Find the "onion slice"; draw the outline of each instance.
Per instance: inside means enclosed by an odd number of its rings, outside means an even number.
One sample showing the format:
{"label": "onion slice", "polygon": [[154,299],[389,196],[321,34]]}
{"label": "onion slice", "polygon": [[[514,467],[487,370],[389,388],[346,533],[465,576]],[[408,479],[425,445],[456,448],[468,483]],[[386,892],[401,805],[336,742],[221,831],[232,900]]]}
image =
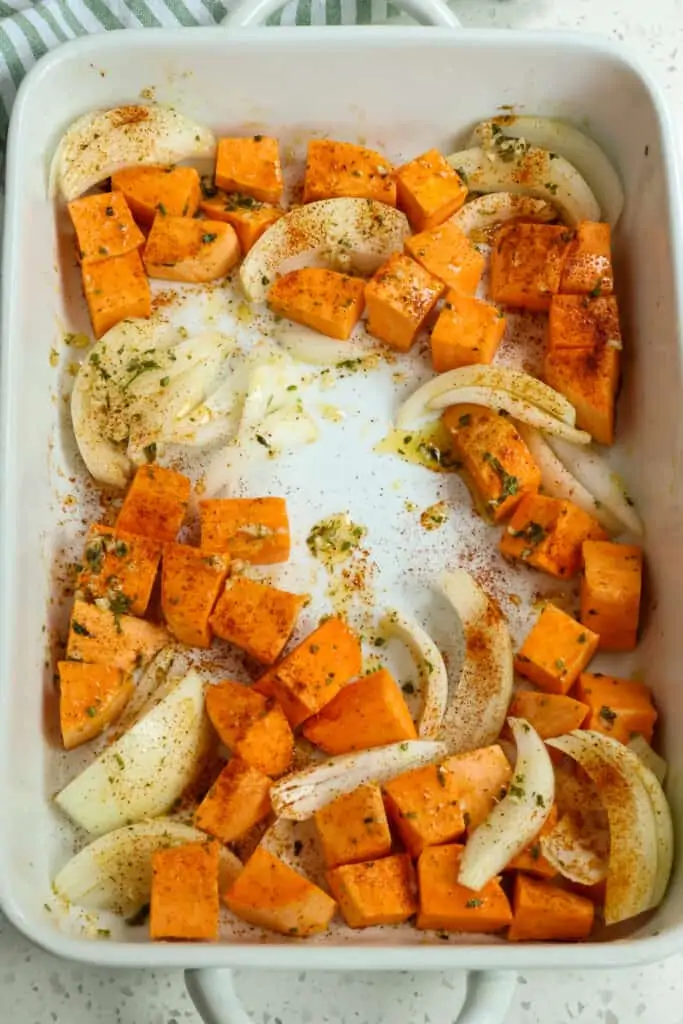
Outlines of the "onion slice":
{"label": "onion slice", "polygon": [[655,776],[660,784],[663,784],[667,773],[667,762],[656,753],[644,737],[639,732],[632,737],[627,745],[630,750],[637,754],[644,764]]}
{"label": "onion slice", "polygon": [[574,225],[583,220],[597,221],[601,219],[600,207],[588,184],[577,170],[564,158],[545,149],[531,146],[523,140],[504,140],[490,151],[479,146],[449,155],[448,161],[466,182],[470,191],[484,193],[504,191],[531,196],[555,204],[568,224]]}
{"label": "onion slice", "polygon": [[481,196],[465,204],[451,219],[468,237],[475,235],[486,239],[492,228],[502,223],[521,218],[538,223],[548,223],[557,219],[558,213],[553,205],[543,200],[507,192],[495,192],[488,195]]}
{"label": "onion slice", "polygon": [[397,418],[397,426],[401,429],[412,428],[419,419],[425,415],[432,400],[451,389],[463,387],[485,387],[507,391],[514,396],[525,400],[569,426],[574,426],[576,417],[575,409],[561,394],[534,377],[521,371],[486,365],[477,365],[458,368],[432,378],[414,392],[400,407]]}
{"label": "onion slice", "polygon": [[550,814],[554,798],[554,776],[552,763],[542,739],[526,720],[510,717],[508,722],[517,746],[517,758],[514,775],[504,798],[496,804],[482,824],[477,827],[468,839],[460,864],[458,883],[477,892],[503,870],[510,861],[534,839]]}
{"label": "onion slice", "polygon": [[494,410],[504,410],[515,419],[543,430],[547,433],[557,435],[576,444],[590,444],[591,434],[573,427],[569,426],[561,420],[555,418],[527,400],[515,396],[504,390],[482,386],[478,387],[457,387],[440,394],[427,403],[430,409],[440,410],[452,405],[469,404],[484,406]]}
{"label": "onion slice", "polygon": [[441,760],[448,754],[448,747],[442,743],[424,740],[412,740],[338,756],[290,775],[273,785],[270,795],[274,812],[283,818],[302,821],[308,819],[318,810],[336,798],[366,783],[382,783],[408,770]]}
{"label": "onion slice", "polygon": [[329,338],[311,329],[300,326],[282,322],[271,333],[272,339],[298,361],[312,365],[331,366],[350,360],[361,359],[370,355],[374,350],[368,343],[351,339],[344,342]]}
{"label": "onion slice", "polygon": [[[658,858],[655,816],[650,798],[637,772],[623,759],[610,758],[606,753],[605,737],[600,734],[578,730],[567,735],[546,740],[548,745],[563,752],[577,761],[595,783],[608,816],[610,833],[610,849],[605,902],[605,922],[609,925],[634,917],[648,909],[652,904],[658,873]],[[630,754],[637,761],[636,755]]]}
{"label": "onion slice", "polygon": [[511,640],[507,626],[498,608],[474,579],[464,570],[442,573],[441,586],[457,615],[463,628],[465,647],[464,659],[455,694],[444,716],[442,732],[451,754],[466,752],[491,744],[500,734],[510,702],[513,683],[513,660]]}
{"label": "onion slice", "polygon": [[576,883],[589,886],[600,882],[606,877],[608,866],[609,844],[609,830],[591,828],[583,817],[569,813],[562,816],[555,827],[548,835],[540,837],[540,844],[543,855],[560,875]]}
{"label": "onion slice", "polygon": [[436,739],[439,733],[445,712],[448,698],[448,676],[442,655],[435,643],[417,621],[391,608],[380,622],[380,627],[387,636],[399,638],[408,647],[418,666],[423,689],[423,701],[418,723],[418,734],[423,739]]}

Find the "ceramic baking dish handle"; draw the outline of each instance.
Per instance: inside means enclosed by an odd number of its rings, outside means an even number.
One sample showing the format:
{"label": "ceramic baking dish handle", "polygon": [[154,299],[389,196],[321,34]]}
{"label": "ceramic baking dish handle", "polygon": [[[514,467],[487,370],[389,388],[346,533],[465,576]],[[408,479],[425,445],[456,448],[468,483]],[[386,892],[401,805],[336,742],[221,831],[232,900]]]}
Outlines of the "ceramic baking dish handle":
{"label": "ceramic baking dish handle", "polygon": [[[404,10],[418,21],[426,25],[448,28],[462,28],[459,20],[442,0],[394,0],[394,6]],[[222,23],[225,27],[238,28],[253,27],[264,24],[270,15],[284,6],[284,0],[242,0],[227,16]]]}
{"label": "ceramic baking dish handle", "polygon": [[[235,990],[232,971],[228,969],[200,969],[185,971],[186,985],[195,1007],[205,1024],[253,1024],[245,1010]],[[448,1024],[503,1024],[509,1008],[516,982],[515,972],[493,971],[475,971],[466,973],[466,997],[457,1018],[449,1017]]]}

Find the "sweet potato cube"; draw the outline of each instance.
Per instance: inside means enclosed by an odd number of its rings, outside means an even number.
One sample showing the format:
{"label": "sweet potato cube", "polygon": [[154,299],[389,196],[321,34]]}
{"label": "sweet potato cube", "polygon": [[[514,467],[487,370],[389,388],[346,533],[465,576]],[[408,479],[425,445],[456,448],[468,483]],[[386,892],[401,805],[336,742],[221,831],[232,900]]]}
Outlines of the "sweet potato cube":
{"label": "sweet potato cube", "polygon": [[639,733],[650,743],[652,739],[654,726],[658,717],[649,688],[643,682],[598,674],[582,673],[575,691],[578,699],[588,706],[588,713],[584,722],[584,728],[599,731],[626,745],[635,733]]}
{"label": "sweet potato cube", "polygon": [[429,272],[454,291],[462,295],[473,295],[479,285],[485,266],[485,259],[464,233],[455,223],[449,221],[436,228],[409,237],[405,243],[406,252]]}
{"label": "sweet potato cube", "polygon": [[175,217],[158,212],[155,218],[143,251],[143,261],[149,278],[194,283],[210,282],[225,277],[240,259],[240,248],[238,238],[231,224],[221,221],[202,220],[184,217]]}
{"label": "sweet potato cube", "polygon": [[507,936],[512,941],[525,941],[542,940],[549,941],[572,940],[576,941],[588,938],[593,926],[594,906],[590,900],[567,891],[544,881],[534,879],[520,873],[516,876],[513,900],[513,920]]}
{"label": "sweet potato cube", "polygon": [[280,706],[271,698],[267,698],[246,686],[228,680],[207,687],[205,700],[208,715],[221,741],[244,761],[268,776],[282,775],[291,765],[294,742],[292,731]]}
{"label": "sweet potato cube", "polygon": [[506,558],[520,561],[562,579],[569,579],[577,574],[581,565],[581,552],[583,541],[590,539],[603,539],[606,535],[595,519],[571,502],[528,493],[519,503],[500,541],[500,550]]}
{"label": "sweet potato cube", "polygon": [[200,201],[199,208],[210,220],[224,221],[232,225],[237,235],[242,253],[246,254],[265,231],[283,215],[284,211],[279,207],[260,202],[252,197],[238,193],[226,193],[219,190],[211,189],[212,194],[207,196]]}
{"label": "sweet potato cube", "polygon": [[558,694],[539,693],[535,691],[516,691],[509,709],[510,716],[526,719],[544,740],[565,734],[581,727],[589,709],[586,705],[566,695]]}
{"label": "sweet potato cube", "polygon": [[387,670],[382,668],[357,682],[344,686],[330,702],[317,714],[306,722],[302,733],[308,740],[320,747],[327,753],[335,755],[417,738],[417,732],[411,715],[396,680]]}
{"label": "sweet potato cube", "polygon": [[542,611],[536,623],[524,641],[515,659],[514,667],[517,672],[548,693],[567,694],[580,674],[585,668],[597,650],[599,638],[595,633],[552,604],[548,604]]}
{"label": "sweet potato cube", "polygon": [[339,865],[366,861],[386,856],[391,852],[392,840],[379,785],[367,784],[339,797],[315,813],[315,822],[327,868],[333,868]]}
{"label": "sweet potato cube", "polygon": [[448,773],[450,783],[449,788],[450,794],[457,793],[458,804],[463,814],[464,824],[470,832],[483,822],[505,791],[511,777],[511,766],[500,746],[496,744],[490,746],[450,757],[440,765],[440,774]]}
{"label": "sweet potato cube", "polygon": [[351,928],[361,928],[377,925],[399,924],[415,914],[418,908],[415,874],[410,857],[403,853],[363,863],[343,865],[327,871],[328,884],[346,922]]}
{"label": "sweet potato cube", "polygon": [[69,750],[89,741],[98,735],[121,714],[134,690],[131,678],[120,669],[109,666],[62,660],[58,665],[60,692],[60,724],[64,747]]}
{"label": "sweet potato cube", "polygon": [[419,910],[416,924],[418,929],[474,933],[495,933],[512,922],[512,912],[507,899],[498,881],[494,879],[476,892],[461,885],[457,881],[464,846],[455,844],[426,848],[421,854],[418,862]]}
{"label": "sweet potato cube", "polygon": [[441,419],[452,439],[454,451],[461,461],[495,521],[499,522],[511,514],[525,496],[537,492],[541,482],[541,474],[526,445],[510,419],[482,406],[463,404],[446,408]]}
{"label": "sweet potato cube", "polygon": [[559,351],[547,351],[544,358],[543,375],[545,382],[565,396],[576,409],[576,426],[588,431],[598,443],[609,445],[614,441],[615,407],[620,375],[621,359],[619,350],[608,346],[591,349],[566,349]]}
{"label": "sweet potato cube", "polygon": [[558,872],[542,853],[541,839],[551,833],[557,824],[558,818],[557,804],[553,804],[549,815],[541,828],[530,844],[509,862],[505,869],[507,871],[514,870],[523,871],[545,879],[554,878]]}
{"label": "sweet potato cube", "polygon": [[194,825],[225,843],[234,841],[267,816],[271,810],[270,795],[271,779],[239,758],[233,757],[223,769],[196,810],[194,817]]}
{"label": "sweet potato cube", "polygon": [[198,548],[171,542],[164,546],[161,580],[161,601],[164,618],[170,630],[177,639],[189,646],[205,648],[210,647],[213,635],[210,620],[212,611],[225,582],[230,561],[222,555],[210,555]]}
{"label": "sweet potato cube", "polygon": [[74,200],[68,204],[69,211],[76,233],[78,252],[82,264],[97,262],[107,258],[121,256],[136,250],[144,243],[144,236],[136,224],[123,195],[117,191],[90,195]]}
{"label": "sweet potato cube", "polygon": [[139,252],[134,250],[123,255],[84,264],[82,268],[82,283],[94,334],[97,340],[122,320],[132,318],[149,318],[151,314],[151,293],[149,284]]}
{"label": "sweet potato cube", "polygon": [[383,155],[371,149],[351,143],[324,139],[320,140],[314,139],[308,145],[302,202],[307,203],[324,199],[349,197],[380,201],[392,206],[396,206],[396,184],[392,166]]}
{"label": "sweet potato cube", "polygon": [[611,234],[609,224],[600,222],[580,221],[568,248],[562,271],[560,293],[584,295],[597,294],[607,295],[612,293],[614,284],[611,257]]}
{"label": "sweet potato cube", "polygon": [[435,324],[430,340],[433,368],[439,373],[467,365],[491,362],[503,337],[506,321],[495,307],[478,299],[451,291],[446,295],[446,302]]}
{"label": "sweet potato cube", "polygon": [[280,200],[283,189],[282,173],[277,139],[258,134],[250,137],[223,138],[218,141],[215,175],[216,185],[227,192],[243,193],[263,202],[276,203]]}
{"label": "sweet potato cube", "polygon": [[206,551],[224,553],[232,559],[259,565],[288,561],[290,549],[290,532],[285,498],[244,498],[210,499],[199,502],[201,529],[201,546]]}
{"label": "sweet potato cube", "polygon": [[547,311],[550,307],[551,297],[559,291],[562,268],[571,234],[564,226],[513,221],[502,226],[496,234],[491,255],[491,269],[490,290],[493,301],[537,311]]}
{"label": "sweet potato cube", "polygon": [[432,149],[399,168],[396,173],[399,207],[406,213],[413,229],[420,232],[433,228],[442,223],[463,205],[468,192],[467,186],[438,150]]}
{"label": "sweet potato cube", "polygon": [[368,333],[403,353],[410,349],[431,311],[444,290],[444,285],[413,260],[403,254],[394,254],[379,269],[365,287],[365,300],[368,314],[367,327]]}
{"label": "sweet potato cube", "polygon": [[552,297],[548,323],[548,352],[559,352],[565,349],[584,349],[600,351],[605,347],[621,350],[622,342],[617,301],[615,296],[556,295]]}
{"label": "sweet potato cube", "polygon": [[74,604],[69,631],[66,655],[68,659],[117,668],[128,672],[148,662],[159,650],[170,642],[170,636],[163,628],[136,617],[101,608],[96,605],[77,600]]}
{"label": "sweet potato cube", "polygon": [[430,765],[403,773],[383,785],[388,815],[409,853],[414,857],[418,856],[425,847],[450,842],[461,836],[465,829],[466,822],[459,800],[463,787],[458,775],[435,765]]}
{"label": "sweet potato cube", "polygon": [[360,673],[362,665],[362,653],[359,641],[342,619],[334,617],[328,619],[256,682],[254,690],[266,697],[275,697],[280,703],[291,726],[295,728],[329,703],[346,684]]}
{"label": "sweet potato cube", "polygon": [[125,531],[163,541],[174,541],[183,522],[189,499],[191,486],[188,478],[178,472],[155,465],[138,468],[116,521],[115,531]]}
{"label": "sweet potato cube", "polygon": [[630,650],[636,647],[641,595],[643,551],[639,546],[619,544],[606,541],[590,541],[583,545],[584,574],[581,581],[580,602],[580,621],[599,635],[599,647],[603,650]]}
{"label": "sweet potato cube", "polygon": [[365,282],[359,278],[321,268],[307,267],[283,275],[277,279],[270,289],[268,296],[268,305],[275,314],[318,331],[326,336],[347,341],[361,315],[364,305]]}
{"label": "sweet potato cube", "polygon": [[216,635],[243,649],[252,657],[265,664],[273,664],[281,654],[295,626],[299,614],[307,599],[305,595],[293,594],[244,577],[236,577],[227,582],[210,619],[210,624]]}
{"label": "sweet potato cube", "polygon": [[219,865],[219,844],[212,841],[185,844],[155,851],[152,855],[152,878],[150,908],[150,936],[156,940],[218,940],[219,908],[218,879]]}
{"label": "sweet potato cube", "polygon": [[193,217],[198,207],[200,195],[200,179],[197,170],[191,167],[145,166],[135,166],[118,171],[112,175],[112,188],[123,195],[135,219],[145,227],[150,227],[157,213],[173,216]]}
{"label": "sweet potato cube", "polygon": [[306,937],[326,930],[336,908],[334,900],[318,887],[259,845],[223,899],[233,913],[252,924],[292,937]]}
{"label": "sweet potato cube", "polygon": [[91,601],[107,599],[120,609],[142,617],[146,611],[155,581],[162,551],[161,542],[151,538],[113,529],[101,524],[92,524],[87,537],[82,568],[77,578],[76,591]]}

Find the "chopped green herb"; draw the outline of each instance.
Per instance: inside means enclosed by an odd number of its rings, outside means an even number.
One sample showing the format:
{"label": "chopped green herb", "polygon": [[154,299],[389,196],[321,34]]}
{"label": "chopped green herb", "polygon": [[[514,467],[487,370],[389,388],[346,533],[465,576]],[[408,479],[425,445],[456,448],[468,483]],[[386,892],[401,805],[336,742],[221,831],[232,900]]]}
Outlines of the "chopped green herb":
{"label": "chopped green herb", "polygon": [[409,820],[414,820],[418,818],[417,812],[413,811],[410,811],[403,814],[402,817]]}
{"label": "chopped green herb", "polygon": [[407,742],[404,742],[400,744],[400,750],[406,752],[409,748],[409,746]]}
{"label": "chopped green herb", "polygon": [[110,937],[111,933],[109,929],[105,929],[97,928],[97,936],[99,937],[106,938]]}
{"label": "chopped green herb", "polygon": [[558,188],[558,184],[550,182],[546,182],[545,185],[546,189],[553,195],[557,194]]}
{"label": "chopped green herb", "polygon": [[602,290],[602,282],[600,279],[595,286],[589,293],[589,297],[596,298],[600,297]]}
{"label": "chopped green herb", "polygon": [[463,427],[470,426],[472,418],[470,413],[466,413],[459,417],[459,426]]}
{"label": "chopped green herb", "polygon": [[538,860],[541,852],[539,843],[533,843],[529,849],[530,854],[533,860]]}
{"label": "chopped green herb", "polygon": [[402,685],[402,690],[406,695],[411,695],[415,693],[415,687],[413,683],[409,681]]}
{"label": "chopped green herb", "polygon": [[516,495],[519,491],[519,481],[517,477],[508,473],[503,466],[497,457],[488,452],[484,452],[483,458],[491,467],[498,476],[501,483],[501,488],[500,495],[488,503],[495,507],[499,506],[508,497]]}
{"label": "chopped green herb", "polygon": [[121,754],[117,752],[115,755],[115,759],[120,769],[123,770],[125,767],[125,762]]}
{"label": "chopped green herb", "polygon": [[477,908],[483,905],[483,900],[480,898],[471,898],[465,902],[465,907],[469,909]]}
{"label": "chopped green herb", "polygon": [[534,521],[530,521],[523,529],[515,531],[511,531],[512,536],[525,539],[532,547],[536,546],[546,537],[547,532],[542,525]]}
{"label": "chopped green herb", "polygon": [[114,551],[115,555],[119,558],[123,558],[127,555],[129,550],[127,545],[124,541],[116,540],[114,547]]}
{"label": "chopped green herb", "polygon": [[470,824],[471,820],[471,816],[469,812],[465,811],[464,813],[463,811],[463,821],[466,828],[468,828]]}
{"label": "chopped green herb", "polygon": [[566,672],[566,664],[564,658],[557,658],[554,663],[555,667],[562,672]]}
{"label": "chopped green herb", "polygon": [[599,715],[602,718],[606,721],[610,722],[614,722],[617,717],[617,713],[609,707],[603,705],[600,710]]}
{"label": "chopped green herb", "polygon": [[217,233],[206,233],[201,236],[201,243],[208,244],[216,240],[217,236]]}
{"label": "chopped green herb", "polygon": [[123,614],[127,614],[130,610],[132,600],[129,596],[122,592],[119,592],[109,599],[109,606],[114,615],[118,616]]}
{"label": "chopped green herb", "polygon": [[269,285],[270,281],[267,275],[262,275],[261,278],[261,282],[262,286],[266,287]]}
{"label": "chopped green herb", "polygon": [[437,768],[437,772],[436,775],[438,784],[443,788],[447,787],[446,786],[447,782],[446,772],[441,768]]}
{"label": "chopped green herb", "polygon": [[100,573],[102,569],[105,552],[105,546],[102,538],[96,538],[87,545],[85,551],[85,560],[90,571],[96,575]]}
{"label": "chopped green herb", "polygon": [[160,386],[164,388],[167,387],[170,382],[170,378],[169,376],[165,376],[160,379]]}
{"label": "chopped green herb", "polygon": [[254,141],[259,142],[263,140],[263,135],[261,134],[257,134],[253,136]]}
{"label": "chopped green herb", "polygon": [[536,796],[536,805],[542,808],[545,808],[545,800],[541,793],[537,793]]}
{"label": "chopped green herb", "polygon": [[129,926],[134,927],[143,925],[148,919],[150,911],[150,906],[147,902],[137,911],[126,920],[126,922]]}
{"label": "chopped green herb", "polygon": [[383,637],[375,637],[372,644],[376,647],[381,647],[385,646],[387,640]]}
{"label": "chopped green herb", "polygon": [[112,206],[107,206],[105,209],[105,215],[109,217],[115,216],[114,215],[114,210]]}
{"label": "chopped green herb", "polygon": [[160,202],[156,205],[156,209],[164,216],[167,214],[167,210],[165,206],[162,202]]}
{"label": "chopped green herb", "polygon": [[286,390],[290,392],[298,390],[297,389],[297,385],[293,384],[291,385],[289,385]]}
{"label": "chopped green herb", "polygon": [[293,847],[295,856],[299,856],[301,854],[303,847],[303,842],[297,838],[294,843]]}
{"label": "chopped green herb", "polygon": [[511,796],[520,799],[525,796],[525,791],[523,787],[512,783],[509,788],[509,792]]}
{"label": "chopped green herb", "polygon": [[314,654],[318,653],[320,649],[319,645],[315,644],[311,644],[310,643],[309,648],[310,653]]}
{"label": "chopped green herb", "polygon": [[258,443],[270,450],[271,446],[267,439],[261,434],[256,434],[256,439]]}
{"label": "chopped green herb", "polygon": [[143,448],[143,450],[146,460],[150,463],[155,461],[157,454],[157,446],[154,441]]}
{"label": "chopped green herb", "polygon": [[88,706],[86,709],[86,713],[88,717],[94,718],[96,716],[97,712],[96,707],[94,706]]}
{"label": "chopped green herb", "polygon": [[81,636],[90,637],[91,635],[87,628],[80,623],[74,619],[72,622],[72,629],[74,633]]}
{"label": "chopped green herb", "polygon": [[374,823],[375,823],[375,818],[372,816],[368,816],[363,819],[363,823],[367,825]]}
{"label": "chopped green herb", "polygon": [[406,435],[403,439],[403,443],[407,445],[408,444],[412,441],[412,435]]}
{"label": "chopped green herb", "polygon": [[578,636],[577,641],[578,643],[583,644],[587,642],[587,637],[586,633],[582,633]]}

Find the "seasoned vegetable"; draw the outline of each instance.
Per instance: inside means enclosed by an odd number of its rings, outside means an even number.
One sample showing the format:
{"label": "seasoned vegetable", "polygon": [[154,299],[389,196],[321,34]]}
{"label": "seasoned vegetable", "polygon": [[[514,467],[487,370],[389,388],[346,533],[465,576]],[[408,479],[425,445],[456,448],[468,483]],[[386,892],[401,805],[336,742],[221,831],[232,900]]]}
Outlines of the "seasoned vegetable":
{"label": "seasoned vegetable", "polygon": [[416,234],[406,240],[406,252],[429,272],[454,291],[463,295],[474,295],[481,280],[485,265],[484,257],[472,244],[457,224],[450,220],[444,224],[431,230]]}
{"label": "seasoned vegetable", "polygon": [[145,227],[150,227],[157,213],[162,211],[171,216],[193,217],[199,205],[200,191],[200,179],[197,170],[191,167],[155,166],[133,166],[119,171],[112,175],[112,189],[121,193],[136,220]]}
{"label": "seasoned vegetable", "polygon": [[159,211],[155,218],[142,254],[146,272],[150,278],[195,283],[209,282],[225,277],[238,262],[240,255],[239,241],[232,226],[225,222],[170,216]]}
{"label": "seasoned vegetable", "polygon": [[97,262],[110,257],[120,256],[138,249],[145,241],[144,236],[135,223],[125,199],[120,193],[108,192],[88,196],[69,203],[69,211],[76,234],[77,254],[82,264]]}
{"label": "seasoned vegetable", "polygon": [[555,353],[567,349],[587,349],[598,353],[605,347],[620,350],[622,346],[617,299],[611,295],[554,295],[551,302],[548,324],[548,352]]}
{"label": "seasoned vegetable", "polygon": [[116,530],[101,524],[92,524],[89,530],[84,551],[83,566],[76,581],[76,592],[91,601],[106,599],[110,608],[123,604],[132,615],[143,616],[147,609],[161,557],[162,545],[160,541],[123,530]]}
{"label": "seasoned vegetable", "polygon": [[568,248],[562,271],[559,293],[581,295],[608,295],[612,293],[614,285],[611,258],[611,231],[608,223],[582,221],[577,226],[573,239]]}
{"label": "seasoned vegetable", "polygon": [[579,940],[587,938],[593,926],[594,906],[589,899],[579,896],[546,882],[530,878],[521,873],[516,876],[513,900],[513,920],[507,936],[513,941],[554,940]]}
{"label": "seasoned vegetable", "polygon": [[604,650],[630,650],[636,647],[641,598],[643,550],[636,545],[621,545],[605,541],[587,541],[583,546],[584,574],[581,583],[581,621],[600,636],[599,647]]}
{"label": "seasoned vegetable", "polygon": [[197,808],[194,817],[195,826],[226,843],[236,840],[270,813],[271,807],[269,795],[271,780],[255,768],[234,756],[214,782],[209,791]]}
{"label": "seasoned vegetable", "polygon": [[152,939],[199,940],[218,940],[219,897],[218,888],[219,848],[216,842],[190,843],[166,849],[156,850],[152,855],[152,880],[150,906],[150,935]]}
{"label": "seasoned vegetable", "polygon": [[549,693],[567,694],[580,674],[586,667],[597,650],[599,636],[552,604],[547,604],[515,657],[515,670],[530,680],[541,689]]}
{"label": "seasoned vegetable", "polygon": [[562,269],[568,245],[572,234],[560,225],[535,224],[514,222],[502,226],[496,235],[491,256],[491,296],[494,301],[531,310],[544,311],[550,309],[551,297],[559,291]]}
{"label": "seasoned vegetable", "polygon": [[461,885],[457,881],[460,863],[464,848],[458,844],[431,847],[422,851],[418,863],[418,874],[420,898],[416,925],[418,929],[433,929],[446,932],[487,933],[500,931],[512,922],[512,913],[507,899],[497,879],[491,880],[473,895],[472,890]]}
{"label": "seasoned vegetable", "polygon": [[371,860],[386,856],[391,852],[392,840],[380,788],[374,784],[367,784],[337,798],[316,812],[314,818],[317,832],[327,867],[332,868],[341,865]]}
{"label": "seasoned vegetable", "polygon": [[238,237],[242,254],[246,254],[269,227],[285,214],[280,207],[261,202],[250,196],[239,193],[226,193],[219,190],[210,189],[212,194],[202,199],[199,204],[199,209],[210,220],[227,222],[233,227]]}
{"label": "seasoned vegetable", "polygon": [[444,285],[412,259],[401,254],[395,254],[378,270],[364,289],[368,315],[367,326],[368,332],[393,348],[403,352],[408,351],[416,340],[417,333],[424,325],[432,309],[444,290]]}
{"label": "seasoned vegetable", "polygon": [[566,695],[519,690],[515,694],[509,712],[513,716],[527,720],[543,739],[561,735],[581,727],[589,711],[588,706]]}
{"label": "seasoned vegetable", "polygon": [[451,791],[457,791],[458,804],[462,811],[466,827],[470,831],[477,828],[504,794],[510,780],[512,769],[501,747],[496,744],[450,757],[441,764],[438,770],[449,775],[449,787]]}
{"label": "seasoned vegetable", "polygon": [[507,871],[523,871],[529,874],[543,878],[554,878],[558,873],[556,867],[545,858],[542,841],[553,832],[557,824],[558,818],[557,804],[555,802],[548,817],[541,828],[528,845],[509,862],[505,869]]}
{"label": "seasoned vegetable", "polygon": [[438,150],[432,149],[400,167],[396,172],[399,207],[405,211],[412,226],[415,231],[423,231],[433,228],[442,223],[462,206],[468,193],[468,188],[460,176],[449,164]]}
{"label": "seasoned vegetable", "polygon": [[201,547],[208,552],[221,552],[233,559],[256,564],[271,564],[285,561],[289,558],[290,546],[290,532],[285,498],[238,498],[201,500],[199,504],[201,527]]}
{"label": "seasoned vegetable", "polygon": [[133,693],[133,683],[130,677],[120,669],[103,665],[69,661],[60,661],[58,667],[60,694],[60,723],[63,742],[67,750],[89,741],[98,735],[121,714]]}
{"label": "seasoned vegetable", "polygon": [[653,704],[650,689],[643,683],[635,680],[623,679],[609,675],[581,673],[576,689],[577,698],[587,706],[584,727],[606,734],[626,745],[636,732],[641,734],[649,743],[652,739],[653,730],[658,716]]}
{"label": "seasoned vegetable", "polygon": [[388,814],[405,847],[413,857],[418,856],[425,847],[453,841],[463,834],[466,824],[465,814],[458,800],[464,788],[458,774],[436,765],[428,765],[407,772],[385,783],[383,787]]}
{"label": "seasoned vegetable", "polygon": [[575,408],[577,425],[588,432],[599,443],[608,445],[614,442],[615,403],[619,383],[621,362],[619,349],[605,345],[594,349],[564,349],[559,351],[547,350],[544,361],[543,376],[547,383],[565,396]]}
{"label": "seasoned vegetable", "polygon": [[396,184],[392,166],[383,155],[375,151],[356,144],[325,139],[313,139],[308,143],[303,192],[303,203],[334,198],[354,197],[380,201],[392,206],[396,206]]}
{"label": "seasoned vegetable", "polygon": [[430,341],[433,367],[439,373],[466,365],[491,362],[504,335],[506,322],[496,307],[472,297],[450,291],[432,332]]}
{"label": "seasoned vegetable", "polygon": [[389,609],[380,622],[380,628],[385,638],[395,637],[405,643],[414,659],[418,668],[422,698],[421,708],[417,718],[418,735],[423,739],[437,738],[440,732],[448,701],[448,676],[443,656],[435,643],[419,623],[394,609]]}
{"label": "seasoned vegetable", "polygon": [[122,530],[163,541],[174,541],[185,517],[191,487],[189,479],[182,474],[156,465],[139,467],[127,493],[116,522],[116,530]]}
{"label": "seasoned vegetable", "polygon": [[278,203],[282,194],[283,188],[278,139],[258,134],[250,137],[224,138],[219,139],[217,147],[215,177],[216,185],[227,192],[243,193],[263,202]]}
{"label": "seasoned vegetable", "polygon": [[349,338],[363,310],[365,285],[364,280],[321,268],[309,268],[292,271],[278,278],[269,291],[268,304],[275,314],[314,329],[329,337],[344,340]]}
{"label": "seasoned vegetable", "polygon": [[164,628],[124,613],[127,603],[123,600],[107,609],[78,600],[74,604],[70,625],[66,654],[68,659],[112,667],[128,672],[146,663],[163,647],[171,641],[169,635]]}
{"label": "seasoned vegetable", "polygon": [[558,578],[570,579],[579,572],[581,565],[581,554],[583,542],[590,539],[603,539],[606,535],[595,519],[570,502],[549,498],[536,494],[529,494],[524,497],[517,507],[500,541],[500,550],[506,558],[519,560]]}
{"label": "seasoned vegetable", "polygon": [[161,580],[161,602],[163,615],[170,630],[177,639],[189,646],[206,648],[210,646],[213,634],[210,624],[210,617],[226,578],[229,565],[228,559],[220,555],[208,555],[199,548],[168,542],[164,548]]}
{"label": "seasoned vegetable", "polygon": [[149,318],[151,314],[151,292],[139,252],[134,250],[123,255],[104,259],[97,262],[84,264],[82,270],[83,291],[88,307],[94,335],[98,339],[124,319],[135,318]]}
{"label": "seasoned vegetable", "polygon": [[227,680],[206,688],[206,706],[208,715],[222,742],[243,760],[268,776],[282,775],[291,765],[294,742],[292,732],[281,708],[274,700],[266,698],[246,686]]}
{"label": "seasoned vegetable", "polygon": [[369,862],[341,866],[327,871],[327,879],[332,893],[339,905],[339,909],[347,924],[353,928],[362,928],[382,924],[386,925],[402,923],[418,910],[415,874],[410,857],[406,854],[398,854]]}
{"label": "seasoned vegetable", "polygon": [[288,641],[295,626],[299,614],[306,601],[306,596],[293,594],[244,577],[237,577],[227,582],[210,618],[210,625],[216,635],[245,650],[250,656],[267,665],[273,664],[281,654]]}

